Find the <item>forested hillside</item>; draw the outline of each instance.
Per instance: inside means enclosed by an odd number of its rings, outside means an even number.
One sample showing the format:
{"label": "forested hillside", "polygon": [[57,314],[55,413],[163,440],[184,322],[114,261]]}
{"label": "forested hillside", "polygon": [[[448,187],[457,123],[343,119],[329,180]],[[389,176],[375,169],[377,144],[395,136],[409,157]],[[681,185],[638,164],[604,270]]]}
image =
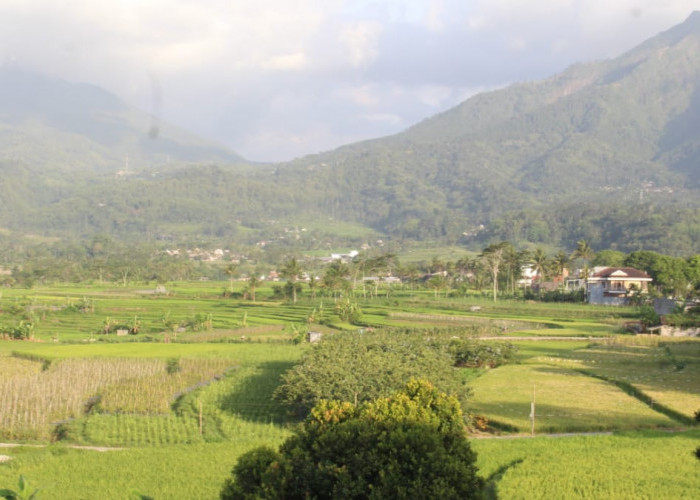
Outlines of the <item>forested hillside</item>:
{"label": "forested hillside", "polygon": [[437,241],[479,248],[490,241],[508,240],[520,245],[533,243],[568,248],[582,238],[595,247],[631,251],[643,248],[678,255],[700,252],[700,13],[696,11],[688,20],[613,60],[578,64],[544,81],[522,83],[474,97],[395,136],[355,144],[278,165],[250,165],[224,149],[175,130],[95,87],[67,83],[9,70],[0,71],[0,166],[0,225],[13,235],[30,233],[67,239],[84,239],[104,232],[130,241],[205,237],[251,243],[269,236],[280,224],[311,223],[318,227],[350,223],[397,241]]}

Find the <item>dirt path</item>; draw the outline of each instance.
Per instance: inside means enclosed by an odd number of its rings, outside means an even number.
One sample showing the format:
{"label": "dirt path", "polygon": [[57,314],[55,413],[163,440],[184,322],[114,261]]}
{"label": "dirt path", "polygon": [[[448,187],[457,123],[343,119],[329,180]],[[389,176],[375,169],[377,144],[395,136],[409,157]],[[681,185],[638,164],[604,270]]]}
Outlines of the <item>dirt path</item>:
{"label": "dirt path", "polygon": [[614,431],[600,431],[596,432],[582,432],[560,433],[544,433],[532,435],[526,434],[496,435],[481,434],[477,435],[469,435],[469,439],[521,439],[543,437],[555,438],[581,436],[591,436],[612,435]]}
{"label": "dirt path", "polygon": [[478,337],[477,340],[505,340],[509,341],[524,340],[528,341],[549,340],[583,341],[600,340],[606,339],[605,337],[597,336],[576,337],[574,336],[486,336],[484,337]]}
{"label": "dirt path", "polygon": [[[96,451],[101,452],[112,451],[116,451],[125,449],[126,448],[110,447],[98,446],[76,445],[65,445],[66,448],[78,449]],[[0,448],[32,447],[39,448],[43,448],[49,446],[48,444],[34,444],[12,443],[0,443]]]}

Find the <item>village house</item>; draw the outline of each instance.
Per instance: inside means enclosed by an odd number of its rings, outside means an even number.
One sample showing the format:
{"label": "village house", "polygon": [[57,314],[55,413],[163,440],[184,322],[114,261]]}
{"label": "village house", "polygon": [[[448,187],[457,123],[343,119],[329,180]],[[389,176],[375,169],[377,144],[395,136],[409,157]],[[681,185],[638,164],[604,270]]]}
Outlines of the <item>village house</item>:
{"label": "village house", "polygon": [[631,267],[597,267],[592,270],[586,281],[588,302],[594,304],[619,305],[625,305],[629,302],[629,298],[636,293],[647,293],[648,289],[648,285],[652,282],[652,278],[645,272]]}

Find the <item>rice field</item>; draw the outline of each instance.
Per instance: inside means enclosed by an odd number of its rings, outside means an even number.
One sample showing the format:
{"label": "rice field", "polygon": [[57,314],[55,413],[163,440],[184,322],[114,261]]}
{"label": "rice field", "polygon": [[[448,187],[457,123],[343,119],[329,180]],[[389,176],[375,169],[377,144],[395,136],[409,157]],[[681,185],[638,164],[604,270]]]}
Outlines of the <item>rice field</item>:
{"label": "rice field", "polygon": [[[697,473],[697,462],[690,453],[700,442],[700,430],[679,433],[639,432],[600,436],[542,437],[519,439],[472,439],[472,446],[478,455],[477,464],[482,476],[491,479],[491,498],[512,499],[635,499],[664,500],[695,499],[700,488],[700,477]],[[112,499],[138,498],[137,493],[158,498],[216,499],[224,479],[239,456],[251,447],[251,441],[229,442],[133,448],[105,452],[71,449],[61,446],[3,449],[2,453],[11,454],[13,460],[0,466],[0,486],[15,486],[20,473],[26,477],[31,488],[41,487],[39,499],[89,498]],[[257,436],[256,445],[277,446],[284,437],[270,434]]]}
{"label": "rice field", "polygon": [[[169,285],[167,295],[144,293],[139,288],[59,287],[28,291],[9,290],[0,297],[0,311],[19,303],[36,317],[36,342],[0,341],[0,439],[11,441],[52,444],[45,448],[20,447],[0,450],[12,460],[0,463],[0,488],[16,486],[20,473],[35,487],[42,487],[39,498],[138,498],[137,494],[163,498],[216,498],[223,481],[240,454],[264,443],[275,447],[289,435],[290,417],[272,397],[281,375],[298,361],[308,346],[290,342],[298,326],[330,332],[337,328],[358,329],[335,318],[331,299],[324,299],[324,325],[306,323],[318,303],[302,302],[295,305],[268,300],[253,302],[222,298],[221,291],[229,284],[190,283]],[[658,410],[662,405],[689,417],[700,408],[700,341],[671,341],[615,335],[628,310],[559,304],[496,303],[472,297],[432,299],[432,292],[362,303],[367,325],[462,330],[473,336],[579,337],[586,340],[519,340],[517,362],[494,369],[462,371],[474,391],[467,412],[484,416],[498,433],[529,436],[531,403],[535,399],[535,439],[473,439],[483,476],[491,477],[491,492],[499,498],[694,498],[700,486],[692,451],[700,444],[700,434],[695,430],[675,434],[658,430],[682,427],[678,420]],[[107,318],[120,324],[138,318],[142,333],[121,337],[97,334]],[[542,433],[623,431],[615,435],[551,438]],[[173,329],[195,318],[212,318],[210,327]],[[70,449],[68,443],[121,448],[110,452]],[[622,382],[634,387],[637,395],[625,391]]]}
{"label": "rice field", "polygon": [[690,417],[700,409],[700,341],[694,340],[685,341],[677,339],[653,344],[651,342],[640,345],[627,345],[616,343],[610,343],[599,345],[567,355],[560,365],[588,371],[615,381],[620,381],[630,384],[647,395],[655,402]]}
{"label": "rice field", "polygon": [[41,367],[42,363],[26,361],[19,363],[12,358],[0,357],[0,372],[7,372],[19,364],[24,373],[0,379],[0,435],[3,439],[18,440],[44,440],[51,439],[54,428],[59,422],[79,418],[92,412],[144,414],[148,415],[169,414],[172,400],[177,393],[222,375],[231,367],[231,361],[222,359],[177,359],[177,368],[168,373],[168,364],[158,359],[143,359],[109,358],[105,359],[75,358],[52,362],[46,370],[27,367],[27,363],[33,363]]}
{"label": "rice field", "polygon": [[531,499],[630,500],[634,499],[661,500],[695,499],[700,488],[700,477],[697,460],[693,458],[692,452],[700,443],[700,430],[679,433],[653,432],[639,432],[597,436],[545,437],[518,439],[472,439],[472,445],[478,454],[478,466],[484,476],[498,475],[492,490],[492,498],[511,499]]}
{"label": "rice field", "polygon": [[469,410],[493,421],[493,425],[527,433],[531,432],[531,402],[535,400],[535,433],[581,432],[664,427],[677,427],[677,422],[655,411],[613,385],[566,368],[554,366],[544,363],[509,364],[487,372],[472,382],[473,396]]}

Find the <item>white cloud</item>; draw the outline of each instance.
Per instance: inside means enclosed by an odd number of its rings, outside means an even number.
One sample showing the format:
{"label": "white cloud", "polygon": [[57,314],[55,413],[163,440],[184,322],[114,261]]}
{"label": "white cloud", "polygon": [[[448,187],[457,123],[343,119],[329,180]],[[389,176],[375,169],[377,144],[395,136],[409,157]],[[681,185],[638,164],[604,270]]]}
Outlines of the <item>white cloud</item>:
{"label": "white cloud", "polygon": [[371,21],[359,22],[346,28],[340,35],[340,40],[345,46],[349,55],[349,62],[355,67],[362,67],[367,65],[373,61],[378,54],[378,39],[382,31],[382,27],[380,23]]}
{"label": "white cloud", "polygon": [[151,96],[151,74],[156,76],[163,89],[163,117],[228,143],[252,159],[282,159],[333,147],[348,141],[397,132],[468,97],[474,92],[517,80],[543,78],[575,62],[612,57],[683,20],[698,6],[697,0],[432,0],[198,0],[121,0],[112,2],[89,0],[0,0],[0,61],[16,60],[21,65],[71,80],[94,82],[147,109]]}
{"label": "white cloud", "polygon": [[263,69],[272,70],[280,70],[284,71],[289,70],[303,70],[308,64],[308,58],[306,54],[302,52],[298,52],[296,53],[286,54],[270,57],[267,61],[262,61],[261,66]]}

